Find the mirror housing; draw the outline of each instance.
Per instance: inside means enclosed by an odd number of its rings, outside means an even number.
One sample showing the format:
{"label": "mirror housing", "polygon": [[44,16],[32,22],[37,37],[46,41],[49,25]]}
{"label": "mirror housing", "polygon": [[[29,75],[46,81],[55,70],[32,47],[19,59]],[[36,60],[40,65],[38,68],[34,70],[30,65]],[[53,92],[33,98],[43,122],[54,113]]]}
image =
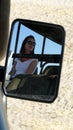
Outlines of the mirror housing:
{"label": "mirror housing", "polygon": [[[65,36],[65,32],[64,28],[60,25],[35,21],[29,20],[19,19],[17,19],[13,21],[10,34],[8,47],[6,61],[5,68],[5,72],[3,84],[2,84],[5,95],[18,98],[29,100],[44,102],[50,103],[54,101],[57,98],[58,94],[60,80],[62,65],[64,48]],[[21,58],[30,60],[33,59],[37,60],[38,62],[35,70],[34,73],[20,73],[15,76],[15,77],[11,79],[9,72],[14,63],[15,60],[18,59],[20,63],[20,60]],[[34,54],[20,53],[20,48],[23,41],[26,36],[28,36],[29,35],[34,35],[35,38],[36,36],[36,41],[35,52]],[[32,43],[33,42],[29,43],[32,44]]]}

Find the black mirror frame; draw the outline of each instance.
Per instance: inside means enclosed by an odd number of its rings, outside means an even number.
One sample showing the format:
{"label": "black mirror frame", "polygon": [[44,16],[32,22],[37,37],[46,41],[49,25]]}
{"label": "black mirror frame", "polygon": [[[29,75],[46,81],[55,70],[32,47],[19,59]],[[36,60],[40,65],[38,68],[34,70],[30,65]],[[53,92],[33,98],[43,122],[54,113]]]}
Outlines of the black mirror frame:
{"label": "black mirror frame", "polygon": [[55,100],[58,95],[58,92],[60,80],[61,72],[63,59],[64,51],[65,35],[65,31],[64,28],[60,25],[55,24],[51,23],[40,22],[39,20],[39,22],[31,20],[23,19],[15,19],[12,24],[12,25],[10,33],[9,41],[8,46],[6,59],[5,68],[4,66],[5,70],[5,73],[6,75],[6,71],[8,58],[9,51],[11,38],[13,31],[14,26],[17,21],[22,22],[27,21],[25,22],[30,22],[34,23],[34,22],[38,24],[40,23],[45,24],[49,25],[47,26],[52,26],[58,28],[60,28],[62,32],[61,41],[62,45],[63,45],[62,49],[61,62],[60,67],[59,80],[58,82],[56,94],[53,100],[51,101],[52,100],[48,100],[50,101],[44,100],[45,101],[41,100],[32,99],[31,97],[31,100],[29,96],[29,98],[25,97],[25,98],[19,96],[15,96],[10,94],[7,94],[4,87],[5,76],[5,74],[3,79],[2,88],[3,90],[5,95],[9,97],[12,97],[22,99],[28,100],[32,101],[30,100],[35,101],[47,103],[51,103]]}

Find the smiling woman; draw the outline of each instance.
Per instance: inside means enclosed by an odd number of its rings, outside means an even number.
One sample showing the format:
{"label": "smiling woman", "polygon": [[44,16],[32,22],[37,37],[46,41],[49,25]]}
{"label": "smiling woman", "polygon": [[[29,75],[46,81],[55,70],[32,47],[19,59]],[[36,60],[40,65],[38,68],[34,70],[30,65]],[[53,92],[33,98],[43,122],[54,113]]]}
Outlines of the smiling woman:
{"label": "smiling woman", "polygon": [[[25,58],[15,58],[13,66],[10,72],[8,73],[11,75],[11,79],[15,77],[16,75],[21,74],[33,74],[35,72],[38,61],[37,59]],[[27,36],[24,40],[21,47],[20,52],[20,54],[34,54],[35,42],[35,38],[31,35],[29,36]]]}

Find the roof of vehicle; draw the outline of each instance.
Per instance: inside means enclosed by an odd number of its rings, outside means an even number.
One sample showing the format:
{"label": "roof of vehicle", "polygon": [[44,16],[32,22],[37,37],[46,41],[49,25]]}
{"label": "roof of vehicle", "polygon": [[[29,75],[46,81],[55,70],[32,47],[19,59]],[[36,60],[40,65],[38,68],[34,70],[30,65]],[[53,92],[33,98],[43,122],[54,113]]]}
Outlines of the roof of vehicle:
{"label": "roof of vehicle", "polygon": [[21,24],[22,24],[27,27],[40,34],[44,36],[45,37],[49,38],[50,40],[54,40],[53,41],[58,43],[59,44],[63,44],[64,43],[63,38],[65,34],[64,33],[64,28],[63,30],[62,26],[54,24],[48,23],[40,22],[29,20],[18,19],[18,20],[20,23]]}

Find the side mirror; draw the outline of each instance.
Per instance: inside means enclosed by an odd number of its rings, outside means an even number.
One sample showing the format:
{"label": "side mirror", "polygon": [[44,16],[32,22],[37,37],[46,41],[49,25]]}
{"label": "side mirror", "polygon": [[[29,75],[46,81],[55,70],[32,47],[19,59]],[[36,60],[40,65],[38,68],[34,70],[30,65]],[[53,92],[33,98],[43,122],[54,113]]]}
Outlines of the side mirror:
{"label": "side mirror", "polygon": [[[6,95],[9,96],[25,99],[30,100],[36,101],[45,102],[51,103],[52,102],[56,99],[58,95],[59,85],[61,73],[63,57],[64,47],[65,36],[65,32],[63,27],[59,25],[48,23],[40,22],[29,20],[19,19],[15,19],[12,24],[7,53],[6,63],[5,66],[5,76],[3,84],[3,89]],[[13,70],[12,72],[12,67],[14,67],[14,72]]]}

